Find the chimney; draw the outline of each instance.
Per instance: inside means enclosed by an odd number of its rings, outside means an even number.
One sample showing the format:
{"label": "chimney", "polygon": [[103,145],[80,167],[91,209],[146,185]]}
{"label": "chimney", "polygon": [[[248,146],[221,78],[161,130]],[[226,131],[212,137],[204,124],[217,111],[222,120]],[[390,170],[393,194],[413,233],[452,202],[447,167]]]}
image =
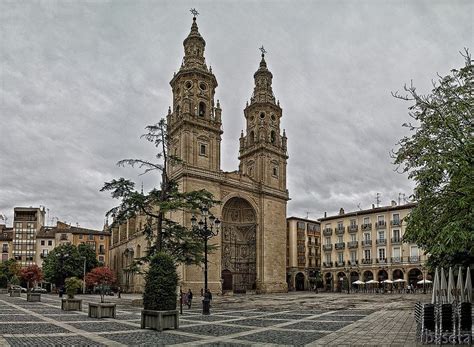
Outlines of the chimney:
{"label": "chimney", "polygon": [[340,208],[339,215],[344,215],[344,213],[345,213],[343,208]]}
{"label": "chimney", "polygon": [[324,218],[328,217],[327,216],[327,212],[324,212]]}
{"label": "chimney", "polygon": [[372,204],[372,209],[375,209],[375,204]]}
{"label": "chimney", "polygon": [[391,204],[392,207],[397,206],[397,204],[395,200],[393,200],[392,199]]}

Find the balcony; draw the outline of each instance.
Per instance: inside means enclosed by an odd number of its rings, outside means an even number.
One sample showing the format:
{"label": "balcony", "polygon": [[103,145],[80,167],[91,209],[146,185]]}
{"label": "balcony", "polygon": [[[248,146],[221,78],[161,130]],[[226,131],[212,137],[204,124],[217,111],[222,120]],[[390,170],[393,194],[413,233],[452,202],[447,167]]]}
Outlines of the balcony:
{"label": "balcony", "polygon": [[362,242],[362,246],[367,247],[367,246],[371,246],[372,244],[372,240],[368,239],[370,240],[363,240]]}
{"label": "balcony", "polygon": [[358,260],[354,260],[352,261],[347,261],[347,265],[351,266],[354,265],[358,265]]}
{"label": "balcony", "polygon": [[362,224],[361,229],[364,231],[372,230],[372,223],[368,223],[366,224]]}
{"label": "balcony", "polygon": [[8,247],[3,247],[2,249],[2,253],[8,253],[9,252]]}
{"label": "balcony", "polygon": [[420,260],[420,256],[410,256],[409,258],[409,262],[412,263],[418,263]]}
{"label": "balcony", "polygon": [[62,241],[65,240],[69,240],[68,239],[66,234],[62,234],[60,237],[61,242]]}
{"label": "balcony", "polygon": [[101,255],[105,255],[105,250],[101,249],[103,250],[99,250],[98,254]]}
{"label": "balcony", "polygon": [[326,236],[331,236],[333,232],[332,228],[326,228],[324,229],[323,230],[323,235]]}
{"label": "balcony", "polygon": [[391,263],[396,264],[396,263],[400,263],[402,262],[402,258],[400,257],[392,257],[391,259]]}
{"label": "balcony", "polygon": [[382,246],[382,245],[386,245],[387,244],[387,240],[385,239],[377,239],[376,242],[376,244]]}
{"label": "balcony", "polygon": [[336,243],[335,245],[335,249],[337,250],[341,250],[345,248],[345,243],[343,242],[339,242],[341,243]]}
{"label": "balcony", "polygon": [[376,229],[382,229],[386,228],[386,222],[384,221],[378,221],[376,224]]}
{"label": "balcony", "polygon": [[335,234],[338,235],[343,235],[345,230],[345,228],[344,227],[340,227],[339,229],[339,227],[335,229]]}
{"label": "balcony", "polygon": [[358,231],[358,225],[351,225],[347,227],[348,232],[351,233],[357,233]]}
{"label": "balcony", "polygon": [[391,226],[400,226],[401,224],[401,220],[397,219],[399,220],[393,220],[390,222]]}
{"label": "balcony", "polygon": [[338,262],[340,261],[336,262],[335,266],[338,267],[344,267],[345,265],[344,261],[340,262]]}
{"label": "balcony", "polygon": [[362,259],[361,262],[363,265],[368,265],[372,264],[372,259]]}
{"label": "balcony", "polygon": [[330,268],[328,267],[332,267],[333,263],[331,262],[325,263],[327,262],[323,262],[323,267]]}
{"label": "balcony", "polygon": [[382,264],[386,264],[387,263],[387,259],[383,258],[385,259],[378,258],[377,260],[376,258],[376,263]]}
{"label": "balcony", "polygon": [[349,249],[358,248],[358,241],[352,241],[348,242],[348,247]]}
{"label": "balcony", "polygon": [[326,251],[331,251],[333,249],[333,245],[331,244],[327,244],[323,245],[323,250]]}
{"label": "balcony", "polygon": [[395,238],[391,238],[391,243],[394,244],[401,244],[402,242],[401,238],[399,237],[393,237]]}

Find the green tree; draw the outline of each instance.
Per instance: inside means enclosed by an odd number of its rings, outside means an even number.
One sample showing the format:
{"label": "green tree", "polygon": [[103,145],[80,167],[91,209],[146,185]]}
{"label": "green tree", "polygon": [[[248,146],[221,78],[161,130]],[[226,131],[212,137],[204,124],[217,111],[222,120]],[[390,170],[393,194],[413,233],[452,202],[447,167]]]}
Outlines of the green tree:
{"label": "green tree", "polygon": [[154,254],[162,251],[171,255],[176,262],[193,263],[202,263],[203,247],[203,239],[196,233],[171,219],[170,212],[178,211],[192,211],[204,206],[210,207],[218,201],[213,200],[212,194],[204,190],[187,192],[180,192],[176,182],[168,177],[167,166],[181,163],[180,159],[168,153],[167,147],[168,141],[167,126],[163,118],[158,124],[145,127],[148,132],[141,137],[153,144],[158,150],[156,157],[158,163],[139,159],[127,159],[119,161],[116,165],[123,166],[128,165],[142,169],[146,173],[158,170],[161,174],[161,182],[159,188],[152,189],[148,194],[135,190],[135,182],[122,178],[105,183],[101,191],[110,191],[113,198],[120,200],[120,204],[107,212],[107,216],[113,216],[112,228],[124,222],[128,219],[141,215],[147,216],[144,232],[152,243],[147,255],[141,259],[148,262]]}
{"label": "green tree", "polygon": [[143,303],[145,310],[175,310],[177,303],[177,293],[176,289],[178,285],[178,277],[173,259],[170,255],[161,252],[153,256],[150,262],[150,266],[145,278],[146,282],[143,297]]}
{"label": "green tree", "polygon": [[83,277],[83,271],[84,257],[86,257],[86,271],[89,271],[98,265],[95,255],[95,253],[88,245],[80,245],[79,247],[69,244],[64,244],[56,247],[44,258],[43,265],[44,278],[57,286],[61,286],[65,284],[65,279],[69,277]]}
{"label": "green tree", "polygon": [[474,81],[472,60],[467,48],[464,55],[466,65],[459,69],[453,69],[449,75],[439,78],[438,82],[433,84],[433,91],[427,95],[418,94],[414,86],[405,87],[406,97],[395,92],[394,96],[414,103],[409,109],[409,116],[413,119],[413,123],[404,124],[413,134],[402,138],[397,149],[392,153],[395,164],[416,182],[413,197],[418,203],[407,219],[407,227],[404,237],[406,241],[416,243],[430,255],[429,262],[431,266],[441,266],[468,265],[473,263],[474,229],[474,189],[473,174],[474,147],[473,134]]}
{"label": "green tree", "polygon": [[[80,258],[81,258],[83,262],[85,257],[86,261],[86,272],[88,272],[95,268],[99,266],[99,263],[96,256],[96,252],[93,250],[91,246],[85,244],[81,244],[77,246],[77,247]],[[84,275],[79,276],[82,278],[83,276]],[[81,269],[83,268],[82,266]]]}
{"label": "green tree", "polygon": [[6,287],[7,283],[11,282],[12,277],[17,276],[17,278],[20,274],[20,270],[21,268],[18,262],[14,259],[10,259],[8,260],[0,263],[0,288],[2,287]]}

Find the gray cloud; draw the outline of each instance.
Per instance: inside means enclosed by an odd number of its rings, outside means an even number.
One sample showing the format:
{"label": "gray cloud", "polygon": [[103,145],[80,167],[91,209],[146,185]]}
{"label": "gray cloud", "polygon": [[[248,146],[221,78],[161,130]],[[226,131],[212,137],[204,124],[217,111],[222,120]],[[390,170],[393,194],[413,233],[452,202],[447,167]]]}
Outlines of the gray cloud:
{"label": "gray cloud", "polygon": [[[463,63],[458,51],[472,43],[472,4],[468,1],[395,1],[381,3],[377,1],[300,1],[297,6],[291,1],[243,1],[227,2],[205,1],[199,3],[198,28],[207,42],[206,57],[220,83],[216,93],[223,109],[224,134],[222,146],[222,167],[229,171],[237,169],[238,138],[244,125],[243,109],[253,90],[253,75],[259,63],[258,47],[263,43],[269,52],[266,59],[274,77],[274,91],[284,110],[283,124],[289,139],[288,187],[290,191],[289,214],[319,218],[325,210],[332,214],[342,207],[348,210],[371,206],[378,191],[386,205],[400,193],[410,194],[413,186],[406,176],[395,173],[388,153],[405,133],[401,126],[407,119],[407,104],[391,97],[390,92],[397,90],[412,79],[421,92],[428,92],[437,72],[444,74]],[[88,227],[101,228],[105,211],[115,203],[99,190],[105,180],[122,176],[134,179],[149,189],[158,182],[158,175],[140,176],[137,170],[118,168],[115,161],[128,157],[153,158],[153,147],[139,139],[145,125],[154,123],[164,116],[171,101],[169,81],[179,66],[183,55],[182,41],[189,32],[191,21],[188,9],[198,5],[189,1],[85,2],[3,2],[0,7],[0,212],[11,217],[13,206],[46,205],[52,216]]]}

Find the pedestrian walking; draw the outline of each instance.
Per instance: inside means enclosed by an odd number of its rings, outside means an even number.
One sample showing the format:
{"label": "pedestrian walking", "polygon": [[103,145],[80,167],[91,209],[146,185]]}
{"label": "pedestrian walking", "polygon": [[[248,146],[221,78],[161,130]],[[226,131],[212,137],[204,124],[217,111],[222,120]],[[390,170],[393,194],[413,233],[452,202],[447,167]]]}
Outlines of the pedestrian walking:
{"label": "pedestrian walking", "polygon": [[118,298],[121,298],[121,294],[122,290],[120,286],[118,288]]}
{"label": "pedestrian walking", "polygon": [[187,301],[188,309],[191,309],[192,301],[193,297],[193,293],[192,293],[191,289],[189,289],[186,298],[187,296]]}

